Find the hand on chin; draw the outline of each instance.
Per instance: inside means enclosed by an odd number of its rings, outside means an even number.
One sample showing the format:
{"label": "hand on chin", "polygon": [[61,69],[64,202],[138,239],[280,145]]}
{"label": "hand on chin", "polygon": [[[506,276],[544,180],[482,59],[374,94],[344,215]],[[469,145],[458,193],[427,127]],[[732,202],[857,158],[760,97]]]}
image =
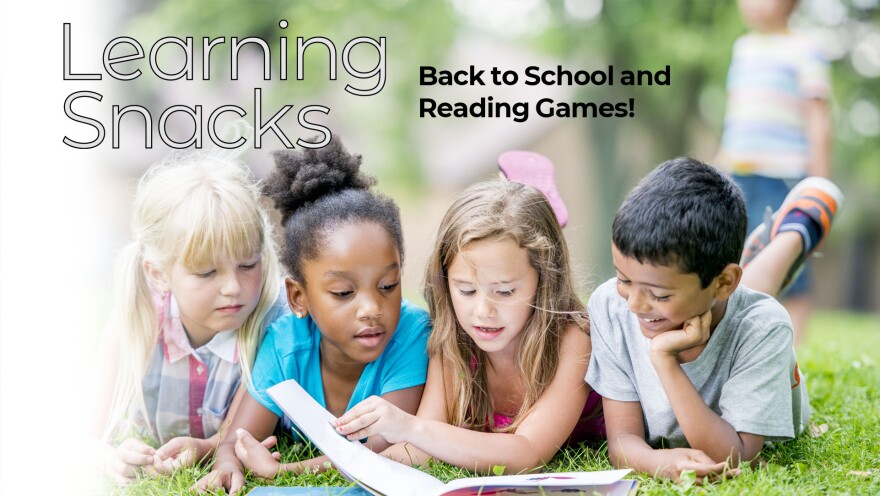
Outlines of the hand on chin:
{"label": "hand on chin", "polygon": [[707,311],[706,313],[689,319],[685,321],[681,329],[672,330],[660,333],[651,339],[650,350],[652,357],[672,357],[677,358],[680,353],[693,348],[704,345],[708,342],[710,334],[711,311]]}

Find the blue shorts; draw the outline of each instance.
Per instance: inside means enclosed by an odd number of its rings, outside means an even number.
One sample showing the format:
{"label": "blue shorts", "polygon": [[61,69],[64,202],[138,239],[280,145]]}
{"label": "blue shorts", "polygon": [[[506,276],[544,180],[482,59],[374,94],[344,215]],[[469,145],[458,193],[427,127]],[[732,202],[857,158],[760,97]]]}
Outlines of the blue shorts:
{"label": "blue shorts", "polygon": [[[765,210],[768,205],[774,212],[779,208],[792,187],[802,180],[802,178],[790,179],[773,178],[759,175],[741,175],[733,174],[732,178],[742,191],[744,195],[748,219],[748,233],[752,232],[763,220]],[[807,295],[811,292],[811,271],[809,263],[805,263],[804,269],[791,286],[782,297],[791,297]]]}

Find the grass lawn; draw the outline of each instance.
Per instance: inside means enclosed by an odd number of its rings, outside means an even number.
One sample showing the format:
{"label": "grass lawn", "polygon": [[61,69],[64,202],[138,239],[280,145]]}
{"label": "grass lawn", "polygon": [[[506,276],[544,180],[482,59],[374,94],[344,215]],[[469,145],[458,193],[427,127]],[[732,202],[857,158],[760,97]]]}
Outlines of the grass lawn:
{"label": "grass lawn", "polygon": [[[686,483],[679,485],[638,475],[640,481],[639,494],[829,494],[880,494],[880,357],[880,317],[839,313],[818,313],[813,318],[807,339],[799,351],[799,365],[806,375],[815,424],[827,427],[827,431],[815,437],[806,433],[793,441],[778,444],[762,451],[767,467],[748,470],[735,479],[705,486]],[[203,468],[182,471],[171,477],[147,477],[115,492],[127,495],[158,495],[183,493],[208,470]],[[562,450],[548,467],[553,471],[610,470],[605,447],[603,443]],[[263,481],[249,477],[247,490],[257,485],[344,486],[349,484],[334,469],[323,474],[310,474],[296,477],[280,476],[274,481]],[[444,481],[473,474],[438,462],[429,469],[430,473]],[[283,448],[284,462],[308,457],[299,447],[287,445]]]}

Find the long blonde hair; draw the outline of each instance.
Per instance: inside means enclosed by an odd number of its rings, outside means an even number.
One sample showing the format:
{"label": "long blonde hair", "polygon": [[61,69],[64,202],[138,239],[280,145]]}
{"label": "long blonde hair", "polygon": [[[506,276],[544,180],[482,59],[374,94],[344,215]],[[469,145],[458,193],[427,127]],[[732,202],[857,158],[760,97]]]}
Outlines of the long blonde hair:
{"label": "long blonde hair", "polygon": [[[554,378],[558,365],[560,342],[565,328],[572,324],[588,331],[586,311],[575,290],[567,243],[551,207],[542,193],[534,188],[513,182],[492,181],[473,185],[461,193],[448,210],[439,228],[435,246],[427,267],[424,293],[433,321],[433,330],[429,340],[428,351],[432,360],[439,359],[444,366],[444,376],[450,377],[454,400],[447,408],[447,417],[452,425],[478,429],[487,426],[490,430],[513,432]],[[470,243],[482,240],[499,240],[510,239],[528,251],[529,261],[538,273],[538,285],[532,314],[526,322],[516,354],[518,369],[525,389],[522,405],[509,426],[495,428],[494,414],[487,388],[486,355],[464,331],[455,316],[447,277],[449,268],[457,254]]]}
{"label": "long blonde hair", "polygon": [[251,369],[260,338],[262,321],[279,295],[282,275],[268,216],[260,204],[259,188],[246,166],[217,154],[193,154],[154,165],[140,179],[134,201],[131,225],[134,240],[121,250],[116,260],[114,273],[115,299],[108,329],[119,334],[119,369],[103,439],[109,439],[120,422],[135,408],[145,419],[149,419],[143,395],[142,380],[149,366],[158,337],[158,318],[144,266],[144,261],[166,273],[178,261],[185,267],[196,267],[216,263],[223,257],[243,260],[260,249],[263,267],[261,292],[256,308],[237,331],[238,354],[243,380],[250,382]]}

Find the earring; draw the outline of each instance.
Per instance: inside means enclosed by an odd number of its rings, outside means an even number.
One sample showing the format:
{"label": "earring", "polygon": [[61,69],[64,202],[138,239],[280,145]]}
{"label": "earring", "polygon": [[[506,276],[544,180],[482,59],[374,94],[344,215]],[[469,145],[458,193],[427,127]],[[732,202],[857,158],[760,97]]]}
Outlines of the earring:
{"label": "earring", "polygon": [[295,314],[297,318],[301,319],[305,316],[303,312],[299,311],[295,311],[294,314]]}

